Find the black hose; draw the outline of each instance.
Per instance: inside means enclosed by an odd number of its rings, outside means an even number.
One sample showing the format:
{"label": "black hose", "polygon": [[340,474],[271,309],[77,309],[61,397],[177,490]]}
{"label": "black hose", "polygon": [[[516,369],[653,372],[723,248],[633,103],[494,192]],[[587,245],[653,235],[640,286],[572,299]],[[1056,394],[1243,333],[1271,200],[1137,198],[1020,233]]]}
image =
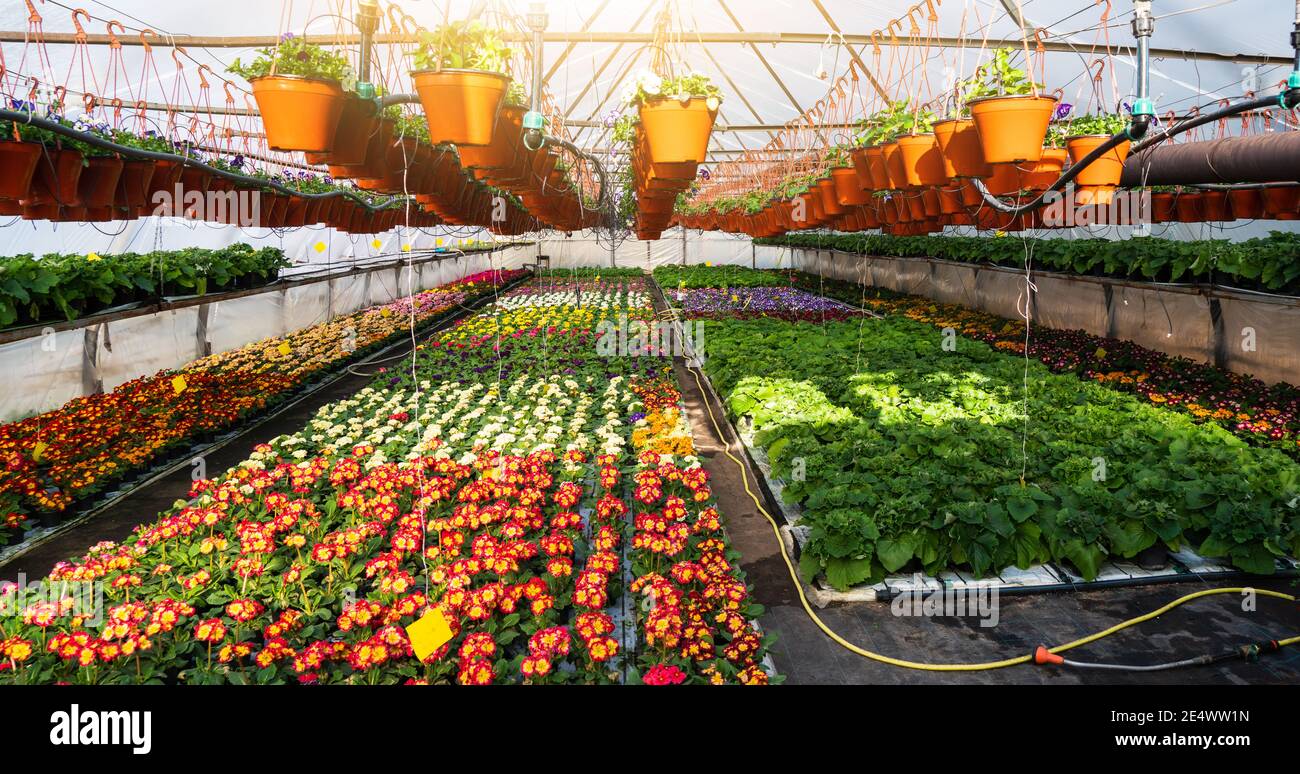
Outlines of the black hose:
{"label": "black hose", "polygon": [[1300,103],[1300,89],[1289,89],[1281,94],[1255,98],[1199,115],[1145,137],[1150,118],[1146,116],[1135,116],[1133,126],[1129,131],[1117,134],[1075,164],[1041,194],[1029,203],[1017,206],[1008,205],[990,194],[980,181],[976,180],[976,186],[986,204],[1001,212],[1013,215],[1019,215],[1041,207],[1049,193],[1060,190],[1092,162],[1127,139],[1139,141],[1130,150],[1131,157],[1153,146],[1192,129],[1224,118],[1261,108],[1281,107],[1289,109]]}
{"label": "black hose", "polygon": [[1006,204],[989,193],[980,180],[974,179],[976,187],[983,199],[988,205],[1001,212],[1014,215],[1019,215],[1036,209],[1042,206],[1049,194],[1061,190],[1087,167],[1102,156],[1122,143],[1133,139],[1131,133],[1141,138],[1149,125],[1149,116],[1136,116],[1130,129],[1116,134],[1075,163],[1035,199],[1023,205],[1010,205]]}
{"label": "black hose", "polygon": [[176,154],[146,150],[118,144],[95,135],[79,131],[58,122],[39,117],[29,113],[0,108],[0,119],[30,125],[106,150],[128,157],[147,160],[176,162],[184,165],[196,167],[219,177],[259,188],[266,188],[288,195],[311,200],[321,200],[339,197],[348,198],[371,212],[387,209],[390,204],[398,200],[394,197],[374,205],[359,196],[348,191],[336,191],[313,194],[301,192],[267,180],[232,172],[211,166],[196,159]]}
{"label": "black hose", "polygon": [[1131,149],[1131,154],[1136,154],[1154,145],[1197,127],[1250,110],[1280,106],[1289,98],[1287,94],[1256,98],[1218,109],[1209,113],[1201,114],[1166,128],[1142,140]]}

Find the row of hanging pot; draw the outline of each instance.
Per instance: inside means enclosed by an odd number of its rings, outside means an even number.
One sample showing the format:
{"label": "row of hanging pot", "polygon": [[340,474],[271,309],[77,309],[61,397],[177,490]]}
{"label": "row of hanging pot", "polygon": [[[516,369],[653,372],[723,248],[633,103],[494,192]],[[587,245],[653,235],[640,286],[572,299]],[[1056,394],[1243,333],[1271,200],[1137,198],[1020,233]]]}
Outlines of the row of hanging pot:
{"label": "row of hanging pot", "polygon": [[[327,166],[334,179],[353,179],[359,188],[374,192],[413,195],[424,210],[453,225],[497,226],[501,233],[510,233],[531,214],[534,225],[570,231],[594,225],[597,213],[586,210],[557,153],[546,147],[535,151],[523,145],[524,106],[505,102],[510,78],[497,72],[449,71],[413,73],[413,80],[425,107],[426,121],[416,122],[380,111],[375,102],[345,91],[335,82],[295,76],[268,76],[251,82],[271,149],[303,152],[310,164]],[[501,220],[500,198],[509,199],[509,224]]]}
{"label": "row of hanging pot", "polygon": [[663,98],[647,101],[639,106],[639,119],[630,158],[636,199],[635,231],[640,240],[657,239],[673,220],[675,206],[679,195],[690,187],[696,179],[699,166],[705,159],[717,111],[701,96],[685,100]]}

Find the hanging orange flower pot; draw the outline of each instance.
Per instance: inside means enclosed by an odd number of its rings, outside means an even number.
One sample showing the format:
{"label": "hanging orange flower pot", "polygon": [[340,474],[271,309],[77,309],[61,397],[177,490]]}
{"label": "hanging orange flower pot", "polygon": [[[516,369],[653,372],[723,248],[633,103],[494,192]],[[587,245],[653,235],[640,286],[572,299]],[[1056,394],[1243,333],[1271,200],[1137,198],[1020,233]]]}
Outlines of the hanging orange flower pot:
{"label": "hanging orange flower pot", "polygon": [[111,207],[115,200],[118,184],[124,168],[123,161],[115,156],[91,157],[83,168],[78,185],[78,196],[84,206],[91,208]]}
{"label": "hanging orange flower pot", "polygon": [[831,169],[831,178],[838,203],[844,206],[851,206],[865,204],[870,198],[869,192],[863,189],[861,176],[855,168],[842,167]]}
{"label": "hanging orange flower pot", "polygon": [[44,147],[41,143],[16,141],[0,141],[0,199],[18,200],[27,198],[37,165],[44,153]]}
{"label": "hanging orange flower pot", "polygon": [[306,159],[309,164],[338,166],[359,165],[364,163],[371,136],[377,128],[376,104],[372,101],[363,99],[354,94],[348,94],[345,98],[333,141],[329,152],[307,152]]}
{"label": "hanging orange flower pot", "polygon": [[510,79],[503,74],[476,70],[445,69],[440,71],[426,70],[411,73],[412,82],[419,95],[429,126],[431,143],[435,144],[450,143],[460,146],[485,146],[492,142],[499,114],[509,87]]}
{"label": "hanging orange flower pot", "polygon": [[962,184],[942,186],[936,189],[938,193],[940,206],[940,212],[944,214],[954,214],[963,212],[962,197]]}
{"label": "hanging orange flower pot", "polygon": [[1203,191],[1202,194],[1201,207],[1204,222],[1223,222],[1233,220],[1229,214],[1227,192],[1223,191]]}
{"label": "hanging orange flower pot", "polygon": [[906,167],[901,151],[896,141],[882,145],[883,155],[888,182],[888,188],[895,190],[905,190],[908,186]]}
{"label": "hanging orange flower pot", "polygon": [[1164,192],[1152,194],[1151,198],[1152,204],[1152,220],[1156,223],[1162,223],[1174,220],[1174,197],[1172,193]]}
{"label": "hanging orange flower pot", "polygon": [[1020,176],[1020,188],[1031,191],[1044,191],[1060,178],[1068,157],[1068,151],[1063,148],[1050,148],[1044,147],[1038,162],[1026,162],[1016,165]]}
{"label": "hanging orange flower pot", "polygon": [[1176,221],[1184,223],[1196,223],[1204,220],[1201,208],[1201,200],[1202,194],[1197,193],[1185,193],[1178,196],[1175,201],[1175,209]]}
{"label": "hanging orange flower pot", "polygon": [[56,204],[66,206],[74,206],[78,203],[78,186],[83,167],[83,155],[77,150],[47,148],[43,156],[38,162],[30,190],[30,199],[23,200],[25,205]]}
{"label": "hanging orange flower pot", "polygon": [[1273,219],[1291,219],[1300,204],[1300,186],[1288,186],[1286,187],[1273,187],[1260,189],[1262,194],[1265,214]]}
{"label": "hanging orange flower pot", "polygon": [[872,182],[871,187],[872,191],[884,191],[890,189],[890,181],[884,157],[884,150],[882,146],[873,146],[865,149],[870,178]]}
{"label": "hanging orange flower pot", "polygon": [[853,168],[858,179],[860,188],[868,192],[874,189],[874,181],[870,173],[869,160],[866,148],[855,148],[850,153],[850,158],[853,164]]}
{"label": "hanging orange flower pot", "polygon": [[915,187],[939,185],[947,181],[948,177],[944,169],[944,161],[934,134],[911,134],[899,138],[898,143],[907,182],[910,187]]}
{"label": "hanging orange flower pot", "polygon": [[833,181],[829,179],[821,179],[816,185],[813,193],[820,197],[822,210],[829,219],[843,214],[844,210],[843,206],[839,204],[834,187]]}
{"label": "hanging orange flower pot", "polygon": [[978,132],[972,119],[947,119],[934,122],[933,129],[945,165],[945,174],[949,177],[986,177],[992,174],[992,170],[985,160]]}
{"label": "hanging orange flower pot", "polygon": [[1228,192],[1231,210],[1233,218],[1239,220],[1260,218],[1263,214],[1263,201],[1258,189],[1239,189]]}
{"label": "hanging orange flower pot", "polygon": [[264,127],[268,145],[272,150],[289,151],[326,152],[331,151],[345,103],[345,95],[339,83],[331,80],[293,75],[273,75],[254,79],[250,82]]}
{"label": "hanging orange flower pot", "polygon": [[1000,163],[990,165],[993,173],[984,179],[984,184],[989,193],[995,196],[1005,196],[1017,193],[1021,190],[1021,174],[1016,164],[1012,163]]}
{"label": "hanging orange flower pot", "polygon": [[1077,186],[1075,196],[1076,205],[1085,206],[1108,206],[1113,202],[1116,189],[1116,186]]}
{"label": "hanging orange flower pot", "polygon": [[463,147],[459,149],[461,164],[465,169],[494,170],[507,168],[514,164],[517,154],[524,149],[521,142],[523,108],[516,106],[507,106],[502,108],[497,128],[490,143],[485,145]]}
{"label": "hanging orange flower pot", "polygon": [[992,164],[1031,161],[1038,161],[1042,156],[1044,138],[1057,104],[1057,98],[1048,96],[1021,95],[985,97],[973,100],[968,104],[977,129],[985,162]]}
{"label": "hanging orange flower pot", "polygon": [[641,124],[644,131],[651,160],[655,163],[702,163],[706,156],[710,137],[716,117],[716,111],[709,110],[706,98],[695,97],[685,103],[671,98],[660,98],[645,102],[639,109]]}
{"label": "hanging orange flower pot", "polygon": [[921,199],[924,212],[927,218],[934,218],[942,214],[942,206],[939,194],[939,189],[934,187],[930,187],[923,190],[921,194]]}
{"label": "hanging orange flower pot", "polygon": [[[1095,160],[1079,172],[1074,179],[1075,184],[1081,186],[1118,186],[1123,172],[1124,165],[1132,143],[1124,141]],[[1111,138],[1107,136],[1093,135],[1067,137],[1066,143],[1070,159],[1075,164]]]}

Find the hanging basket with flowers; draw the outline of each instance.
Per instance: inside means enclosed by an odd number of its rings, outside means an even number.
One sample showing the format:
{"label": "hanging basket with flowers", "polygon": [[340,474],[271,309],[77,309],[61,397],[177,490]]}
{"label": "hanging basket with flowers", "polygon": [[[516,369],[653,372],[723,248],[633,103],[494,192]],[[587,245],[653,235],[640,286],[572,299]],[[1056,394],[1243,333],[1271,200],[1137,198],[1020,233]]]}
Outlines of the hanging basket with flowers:
{"label": "hanging basket with flowers", "polygon": [[696,73],[667,78],[647,71],[638,75],[625,101],[638,109],[651,161],[656,164],[700,164],[706,159],[710,137],[722,99],[721,91],[704,75]]}
{"label": "hanging basket with flowers", "polygon": [[250,81],[262,119],[269,147],[274,150],[326,153],[332,149],[339,123],[345,108],[346,98],[342,83],[352,77],[346,57],[286,32],[276,47],[262,49],[254,61],[244,66],[238,58],[227,70]]}
{"label": "hanging basket with flowers", "polygon": [[429,125],[431,140],[434,144],[448,143],[469,146],[486,146],[492,143],[499,114],[510,86],[509,68],[513,52],[503,41],[499,33],[478,22],[460,21],[444,25],[422,36],[420,47],[413,54],[414,71],[410,75],[420,97]]}

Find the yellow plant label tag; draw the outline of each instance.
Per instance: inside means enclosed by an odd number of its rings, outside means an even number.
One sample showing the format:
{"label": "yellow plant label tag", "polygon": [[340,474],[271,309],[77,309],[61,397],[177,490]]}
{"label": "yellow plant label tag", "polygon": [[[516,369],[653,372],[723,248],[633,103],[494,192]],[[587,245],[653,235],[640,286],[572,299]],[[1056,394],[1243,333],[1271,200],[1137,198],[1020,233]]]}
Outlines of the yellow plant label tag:
{"label": "yellow plant label tag", "polygon": [[445,241],[441,238],[437,238],[436,241],[436,246],[438,247],[442,247]]}
{"label": "yellow plant label tag", "polygon": [[1099,347],[1093,355],[1098,359],[1103,359],[1107,356],[1107,351],[1103,348]]}
{"label": "yellow plant label tag", "polygon": [[417,659],[423,661],[452,639],[453,634],[440,608],[434,608],[425,613],[420,619],[406,627],[407,634]]}
{"label": "yellow plant label tag", "polygon": [[326,246],[324,242],[317,242],[314,247],[314,248],[317,253],[322,253],[326,250]]}
{"label": "yellow plant label tag", "polygon": [[32,450],[31,457],[33,461],[38,463],[42,461],[44,456],[44,453],[48,447],[46,443],[39,441],[37,441]]}
{"label": "yellow plant label tag", "polygon": [[375,249],[379,249],[382,247],[382,243],[380,239],[376,239],[372,241],[372,247]]}
{"label": "yellow plant label tag", "polygon": [[179,394],[187,388],[187,383],[184,376],[178,375],[172,379],[171,384],[175,393]]}
{"label": "yellow plant label tag", "polygon": [[281,355],[287,356],[291,354],[292,350],[288,342],[281,342],[278,349]]}

